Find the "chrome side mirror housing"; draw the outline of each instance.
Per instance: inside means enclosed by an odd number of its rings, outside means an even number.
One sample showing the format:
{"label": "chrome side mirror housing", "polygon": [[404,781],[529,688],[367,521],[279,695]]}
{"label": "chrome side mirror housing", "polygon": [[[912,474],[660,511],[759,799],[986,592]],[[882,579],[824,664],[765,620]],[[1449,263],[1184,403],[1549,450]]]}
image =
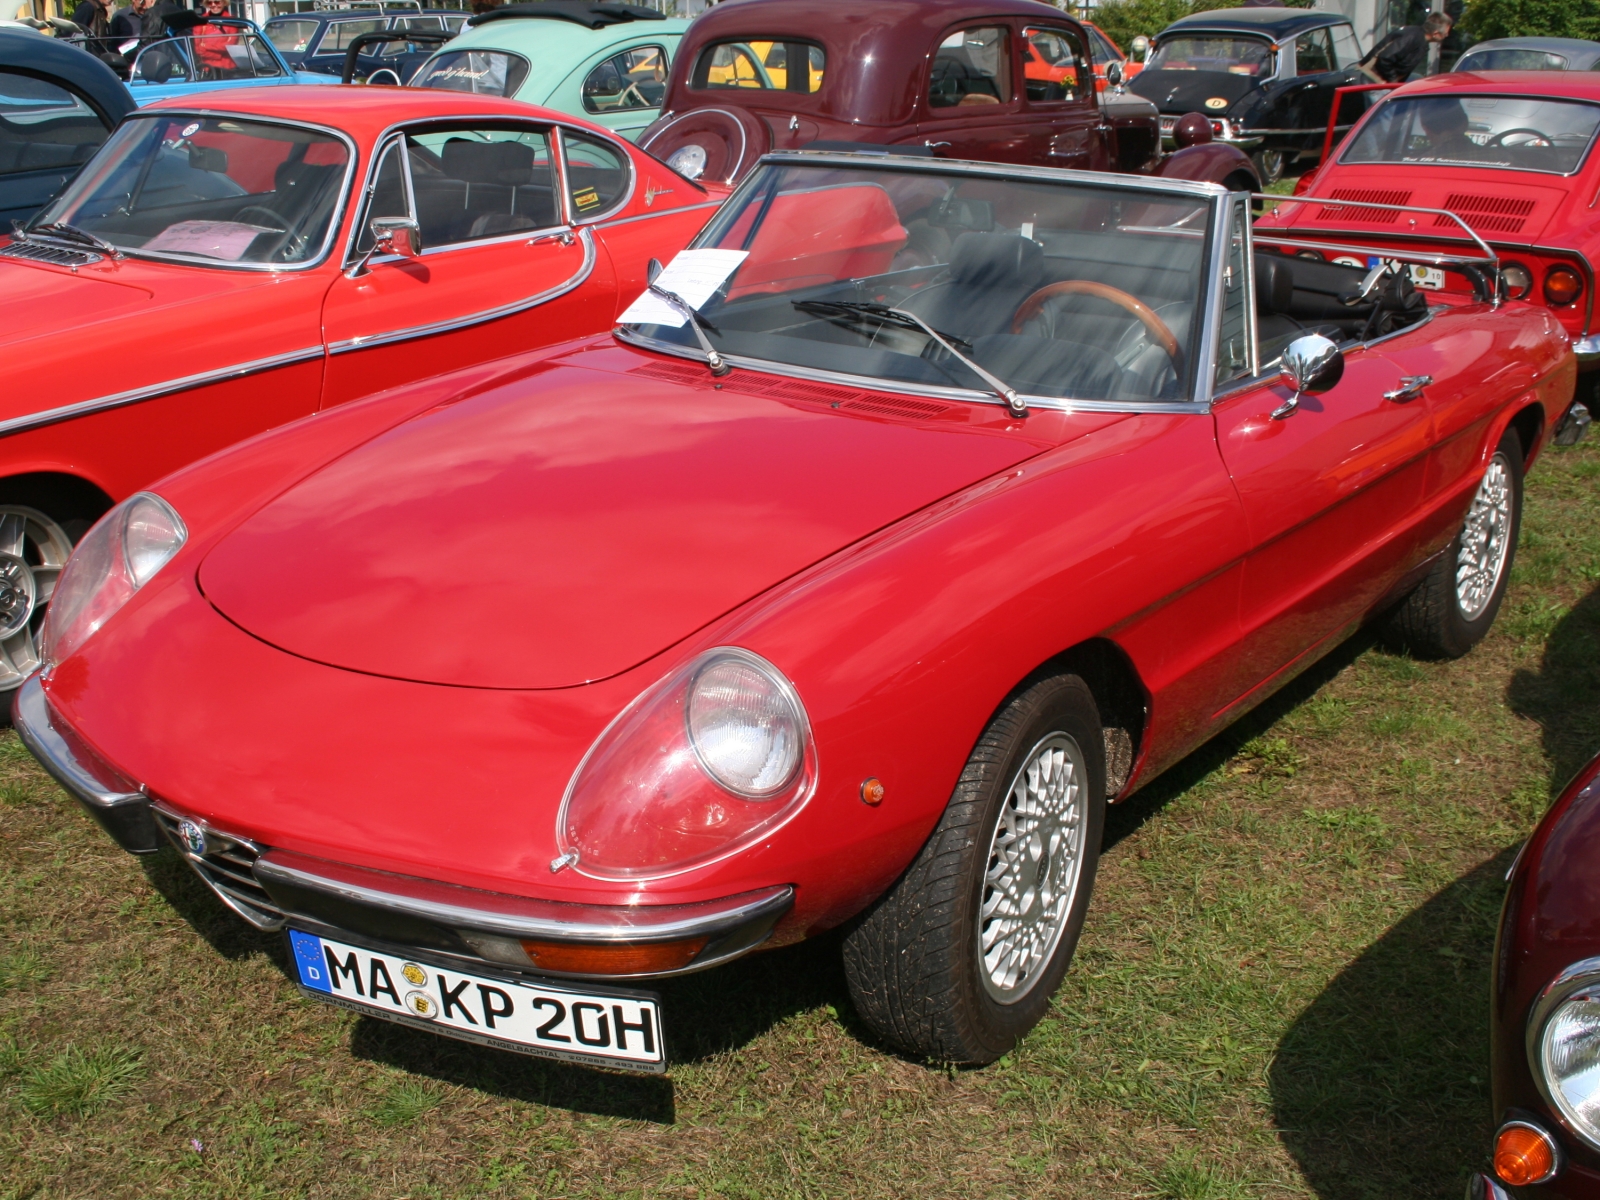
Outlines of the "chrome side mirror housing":
{"label": "chrome side mirror housing", "polygon": [[1108,85],[1113,89],[1121,90],[1124,80],[1124,74],[1122,64],[1114,61],[1106,67],[1106,78]]}
{"label": "chrome side mirror housing", "polygon": [[1335,387],[1342,377],[1344,366],[1342,351],[1331,339],[1319,334],[1308,334],[1292,341],[1282,354],[1279,382],[1293,391],[1292,397],[1271,414],[1272,419],[1281,420],[1291,415],[1297,409],[1301,395],[1323,393]]}
{"label": "chrome side mirror housing", "polygon": [[397,255],[408,259],[418,257],[421,252],[420,230],[416,221],[402,217],[380,217],[371,219],[370,226],[375,242],[375,252],[387,255]]}
{"label": "chrome side mirror housing", "polygon": [[1140,34],[1131,40],[1130,47],[1131,55],[1137,61],[1142,63],[1147,59],[1150,47],[1150,39],[1145,35]]}

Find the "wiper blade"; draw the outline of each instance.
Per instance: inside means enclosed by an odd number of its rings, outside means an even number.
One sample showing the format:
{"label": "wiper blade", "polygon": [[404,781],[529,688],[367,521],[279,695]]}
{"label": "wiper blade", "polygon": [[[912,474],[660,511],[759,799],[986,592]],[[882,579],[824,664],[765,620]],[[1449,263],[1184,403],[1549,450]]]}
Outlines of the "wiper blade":
{"label": "wiper blade", "polygon": [[92,247],[105,253],[112,258],[122,258],[122,252],[115,246],[83,230],[64,222],[52,222],[25,230],[26,235],[39,235],[52,236]]}
{"label": "wiper blade", "polygon": [[717,332],[716,328],[691,305],[680,296],[651,282],[647,286],[648,290],[685,317],[701,346],[712,374],[719,377],[727,375],[731,369],[729,365],[712,345],[705,331]]}
{"label": "wiper blade", "polygon": [[875,303],[834,301],[792,301],[793,306],[802,311],[823,315],[862,315],[904,328],[914,328],[926,334],[988,384],[1004,403],[1012,416],[1025,417],[1029,411],[1026,403],[1016,391],[956,347],[956,343],[971,348],[970,342],[941,333],[912,312]]}

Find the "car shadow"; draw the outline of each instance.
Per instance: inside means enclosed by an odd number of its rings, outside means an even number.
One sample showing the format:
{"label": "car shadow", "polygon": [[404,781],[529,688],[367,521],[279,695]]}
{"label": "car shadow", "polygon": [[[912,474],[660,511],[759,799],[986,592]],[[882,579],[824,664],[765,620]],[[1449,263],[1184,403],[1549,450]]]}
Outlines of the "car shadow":
{"label": "car shadow", "polygon": [[1507,687],[1507,701],[1514,712],[1536,722],[1541,728],[1542,749],[1550,764],[1549,793],[1552,800],[1581,767],[1600,751],[1600,588],[1595,588],[1558,621],[1547,638],[1538,671],[1518,670]]}
{"label": "car shadow", "polygon": [[1385,1200],[1394,1196],[1459,1198],[1469,1170],[1482,1164],[1492,1131],[1489,1090],[1489,984],[1492,952],[1506,873],[1517,851],[1514,844],[1464,875],[1401,920],[1342,971],[1297,1018],[1279,1042],[1268,1077],[1274,1119],[1281,1141],[1320,1200]]}
{"label": "car shadow", "polygon": [[226,906],[174,849],[166,848],[154,854],[140,856],[138,860],[147,880],[183,919],[222,957],[235,961],[260,953],[273,960],[284,972],[289,968],[282,934],[257,930]]}

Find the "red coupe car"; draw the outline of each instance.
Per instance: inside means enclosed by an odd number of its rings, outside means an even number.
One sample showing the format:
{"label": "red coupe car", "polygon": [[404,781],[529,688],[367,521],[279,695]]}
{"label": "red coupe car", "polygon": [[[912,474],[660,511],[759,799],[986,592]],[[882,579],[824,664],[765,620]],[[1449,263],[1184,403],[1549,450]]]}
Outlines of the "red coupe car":
{"label": "red coupe car", "polygon": [[[1440,213],[1403,213],[1396,206],[1413,206],[1452,213],[1491,245],[1500,259],[1507,298],[1546,305],[1572,338],[1582,370],[1600,365],[1600,334],[1595,311],[1595,263],[1600,260],[1600,228],[1592,209],[1600,189],[1600,156],[1592,152],[1600,124],[1600,82],[1591,72],[1526,72],[1443,73],[1389,92],[1353,129],[1332,160],[1296,193],[1325,203],[1287,206],[1262,220],[1265,227],[1289,223],[1304,231],[1320,230],[1340,240],[1358,239],[1381,255],[1390,247],[1420,245],[1418,238],[1468,237],[1453,217]],[[1424,266],[1414,266],[1415,282],[1424,289],[1460,288],[1462,282]]]}
{"label": "red coupe car", "polygon": [[8,380],[0,413],[0,695],[37,667],[36,634],[70,544],[114,503],[176,468],[266,428],[414,379],[611,327],[623,297],[642,288],[648,260],[686,245],[725,192],[709,194],[614,136],[572,118],[512,101],[429,90],[281,88],[230,92],[152,105],[129,116],[58,199],[0,245],[0,343]]}
{"label": "red coupe car", "polygon": [[252,440],[126,500],[90,531],[63,576],[45,626],[45,667],[17,693],[14,721],[27,744],[123,846],[141,854],[171,844],[246,921],[288,931],[297,980],[309,996],[509,1049],[647,1070],[664,1069],[666,1041],[650,981],[842,926],[849,983],[862,1016],[897,1047],[944,1062],[991,1062],[1041,1018],[1073,952],[1094,882],[1104,812],[1378,614],[1422,653],[1464,654],[1495,620],[1515,550],[1523,476],[1571,398],[1576,370],[1566,336],[1544,307],[1497,301],[1492,257],[1432,256],[1476,277],[1478,294],[1417,295],[1406,278],[1254,251],[1250,198],[1209,183],[803,152],[768,158],[606,335],[438,376]]}

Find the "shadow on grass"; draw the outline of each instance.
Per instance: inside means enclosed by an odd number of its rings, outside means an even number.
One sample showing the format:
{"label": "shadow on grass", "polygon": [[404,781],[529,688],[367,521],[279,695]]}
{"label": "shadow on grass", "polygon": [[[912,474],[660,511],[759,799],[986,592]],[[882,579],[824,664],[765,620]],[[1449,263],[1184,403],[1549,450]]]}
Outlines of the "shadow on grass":
{"label": "shadow on grass", "polygon": [[[658,983],[671,1064],[693,1064],[744,1046],[789,1016],[831,1003],[842,1015],[850,1012],[836,935],[828,935],[794,946],[754,955],[713,971]],[[355,1027],[350,1046],[353,1055],[497,1096],[588,1113],[667,1124],[675,1120],[674,1089],[670,1078],[624,1074],[525,1056],[453,1040],[375,1019],[362,1018]]]}
{"label": "shadow on grass", "polygon": [[284,970],[289,969],[282,934],[258,931],[228,908],[173,849],[167,848],[155,854],[140,856],[139,863],[150,883],[172,907],[217,953],[230,960],[238,961],[257,953],[265,954]]}
{"label": "shadow on grass", "polygon": [[1600,587],[1589,593],[1556,624],[1546,641],[1539,672],[1517,671],[1507,688],[1507,699],[1513,711],[1538,723],[1542,731],[1542,749],[1550,764],[1549,793],[1553,799],[1573,775],[1600,750]]}
{"label": "shadow on grass", "polygon": [[1505,875],[1515,853],[1514,845],[1466,874],[1400,921],[1341,973],[1299,1017],[1281,1039],[1268,1077],[1276,1123],[1282,1141],[1321,1200],[1391,1200],[1395,1197],[1460,1197],[1468,1170],[1482,1163],[1492,1130],[1488,1082],[1489,973]]}

